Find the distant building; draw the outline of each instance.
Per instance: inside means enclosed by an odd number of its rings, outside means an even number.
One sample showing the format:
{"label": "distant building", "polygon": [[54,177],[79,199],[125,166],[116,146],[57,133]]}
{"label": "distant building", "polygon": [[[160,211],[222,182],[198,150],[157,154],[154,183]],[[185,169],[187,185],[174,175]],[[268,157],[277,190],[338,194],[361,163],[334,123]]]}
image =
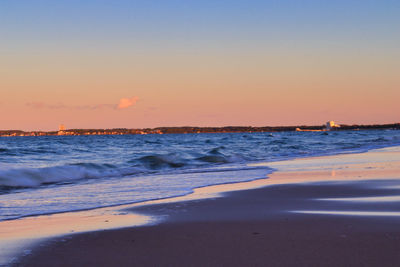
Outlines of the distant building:
{"label": "distant building", "polygon": [[332,130],[336,128],[338,128],[341,126],[337,124],[333,121],[328,121],[326,124],[326,130]]}
{"label": "distant building", "polygon": [[58,135],[65,135],[65,128],[66,130],[65,125],[61,124],[60,124],[59,127]]}

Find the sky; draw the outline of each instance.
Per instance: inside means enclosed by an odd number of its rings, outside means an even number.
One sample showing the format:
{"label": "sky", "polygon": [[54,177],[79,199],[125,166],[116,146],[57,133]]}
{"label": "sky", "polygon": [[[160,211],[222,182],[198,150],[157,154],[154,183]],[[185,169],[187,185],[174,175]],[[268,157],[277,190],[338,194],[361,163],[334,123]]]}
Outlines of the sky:
{"label": "sky", "polygon": [[320,125],[329,120],[344,124],[400,123],[400,1],[394,0],[281,0],[277,1],[237,0],[136,0],[88,0],[84,1],[68,0],[47,1],[13,0],[0,0],[0,129],[43,130],[57,130],[59,124],[65,124],[67,128],[140,128],[166,126],[216,126],[239,125],[245,126]]}

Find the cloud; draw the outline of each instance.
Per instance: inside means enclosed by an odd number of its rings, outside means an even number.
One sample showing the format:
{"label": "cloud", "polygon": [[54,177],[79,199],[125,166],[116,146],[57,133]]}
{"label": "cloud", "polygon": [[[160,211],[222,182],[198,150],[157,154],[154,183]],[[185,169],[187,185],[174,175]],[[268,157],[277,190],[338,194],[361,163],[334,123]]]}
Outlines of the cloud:
{"label": "cloud", "polygon": [[134,96],[136,97],[126,98],[121,98],[117,107],[117,109],[124,109],[129,107],[135,105],[138,100],[138,97]]}
{"label": "cloud", "polygon": [[85,105],[66,105],[62,103],[52,104],[45,103],[41,102],[30,102],[26,103],[26,106],[36,109],[59,109],[82,110],[90,110],[113,109],[117,110],[124,109],[125,109],[134,105],[135,105],[139,98],[135,96],[136,97],[126,98],[122,98],[120,99],[118,104],[107,104]]}
{"label": "cloud", "polygon": [[45,109],[43,108],[52,109],[61,109],[66,108],[68,107],[61,103],[55,104],[48,104],[41,102],[30,102],[26,103],[26,106],[37,109]]}
{"label": "cloud", "polygon": [[74,106],[73,109],[84,110],[91,110],[102,109],[111,108],[115,108],[116,105],[114,104],[98,104],[96,105],[86,105]]}

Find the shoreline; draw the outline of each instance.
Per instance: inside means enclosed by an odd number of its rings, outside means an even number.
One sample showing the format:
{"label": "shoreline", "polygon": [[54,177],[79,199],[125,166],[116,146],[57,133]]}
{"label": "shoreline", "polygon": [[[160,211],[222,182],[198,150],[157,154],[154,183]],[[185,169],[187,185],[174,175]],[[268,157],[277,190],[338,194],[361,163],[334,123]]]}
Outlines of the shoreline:
{"label": "shoreline", "polygon": [[[330,266],[396,266],[400,258],[398,251],[400,247],[400,230],[398,226],[400,215],[394,218],[369,216],[355,216],[311,215],[288,213],[287,210],[314,206],[312,199],[305,199],[304,195],[315,198],[333,191],[338,192],[343,196],[357,192],[361,195],[369,196],[371,192],[366,192],[357,186],[357,181],[349,184],[327,184],[279,185],[229,193],[226,197],[146,206],[135,208],[134,211],[162,215],[167,213],[169,217],[166,222],[152,226],[135,227],[79,234],[49,241],[33,250],[33,254],[23,257],[17,266],[206,266]],[[326,204],[320,202],[317,206],[321,209],[326,208]],[[373,204],[369,206],[379,210],[382,206]],[[353,208],[361,208],[357,205],[349,205]],[[341,208],[349,208],[348,203]],[[368,183],[381,182],[375,180]],[[398,188],[395,193],[400,193]]]}
{"label": "shoreline", "polygon": [[[298,125],[294,126],[233,126],[211,127],[186,126],[178,127],[162,127],[150,128],[130,129],[124,128],[102,129],[66,129],[63,127],[56,131],[33,131],[11,130],[0,130],[0,137],[9,137],[40,136],[74,136],[97,135],[135,135],[158,134],[187,134],[210,133],[252,133],[256,132],[261,133],[286,132],[322,132],[332,130],[326,125]],[[400,123],[389,123],[391,124],[349,125],[337,125],[332,129],[333,131],[352,130],[400,130]]]}
{"label": "shoreline", "polygon": [[[302,170],[303,177],[295,171],[289,169],[284,172],[285,166],[278,166],[281,170],[270,175],[268,179],[262,179],[249,182],[218,185],[195,189],[193,193],[185,196],[120,206],[111,208],[114,212],[118,211],[116,215],[113,219],[108,219],[100,218],[105,221],[99,225],[104,225],[106,220],[108,225],[115,224],[115,219],[122,216],[130,216],[134,214],[144,215],[148,215],[152,218],[165,218],[160,224],[153,226],[143,226],[135,228],[129,228],[133,225],[118,226],[122,229],[102,231],[104,228],[97,226],[97,232],[92,229],[84,230],[93,232],[79,234],[74,234],[69,236],[65,233],[59,237],[51,238],[40,244],[42,245],[51,243],[57,246],[60,244],[60,240],[64,240],[61,244],[66,244],[82,238],[86,239],[88,236],[105,234],[111,232],[117,234],[118,231],[143,231],[137,229],[149,229],[169,227],[171,224],[182,224],[215,223],[221,210],[216,214],[208,215],[205,221],[196,216],[196,214],[206,214],[197,207],[195,203],[211,203],[228,201],[232,201],[234,195],[245,195],[252,191],[256,190],[267,191],[280,186],[293,186],[297,188],[305,182],[313,182],[331,180],[331,182],[336,181],[342,181],[349,176],[353,176],[354,180],[363,180],[368,179],[367,183],[374,183],[373,179],[392,178],[400,178],[398,174],[400,164],[388,161],[387,157],[393,158],[393,154],[398,156],[399,152],[394,148],[390,148],[366,153],[298,159],[287,162],[290,166],[295,162],[310,170]],[[358,164],[351,162],[353,169],[349,170],[349,166],[343,165],[343,158],[350,157],[344,160],[349,162],[349,158],[354,158],[356,163],[360,156],[369,160],[375,157],[375,160],[380,157],[382,162],[372,162],[365,165],[365,163]],[[33,254],[19,258],[24,262],[29,262],[29,259],[39,254],[39,262],[45,265],[44,259],[40,257],[40,251],[44,248],[39,245],[33,246]],[[187,210],[187,205],[195,209],[189,216],[193,221],[188,222],[176,216],[177,213]],[[334,177],[332,175],[332,166],[326,168],[321,161],[331,161],[333,158],[339,161],[334,169],[336,169]],[[221,221],[230,222],[236,222],[238,213],[231,211],[229,216]],[[246,222],[251,224],[258,221],[267,221],[271,219],[271,213],[267,217],[248,219]],[[303,218],[311,216],[318,217],[322,215],[316,215],[292,214],[286,213],[285,216]],[[314,162],[324,170],[314,170],[315,166],[310,168],[310,162],[306,161]],[[81,217],[75,217],[74,220],[81,221],[87,214]],[[358,172],[363,177],[355,177],[353,172]],[[261,208],[256,206],[251,208],[256,211]],[[134,212],[124,212],[128,208]],[[386,160],[381,156],[387,153]],[[361,172],[359,168],[368,168]],[[387,180],[387,184],[396,180]],[[232,207],[232,203],[223,208]],[[275,165],[284,164],[286,162],[280,162]],[[69,214],[65,214],[67,217],[77,212]],[[58,217],[53,215],[48,217]],[[131,225],[133,222],[128,220]],[[270,162],[267,166],[271,166]],[[243,201],[243,197],[239,198]],[[209,210],[213,210],[212,206]],[[101,215],[106,215],[106,212]],[[394,164],[395,166],[389,167]]]}

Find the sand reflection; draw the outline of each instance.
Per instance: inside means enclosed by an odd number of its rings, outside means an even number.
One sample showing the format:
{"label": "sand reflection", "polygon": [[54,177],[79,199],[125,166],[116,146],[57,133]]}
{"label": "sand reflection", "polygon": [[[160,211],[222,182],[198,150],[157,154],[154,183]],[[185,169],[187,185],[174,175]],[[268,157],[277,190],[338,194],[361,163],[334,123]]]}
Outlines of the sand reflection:
{"label": "sand reflection", "polygon": [[316,210],[299,210],[297,211],[290,211],[293,213],[311,214],[332,215],[356,216],[370,216],[377,217],[375,216],[384,217],[398,217],[400,216],[400,212],[394,211],[386,211],[382,212],[378,211],[336,211]]}
{"label": "sand reflection", "polygon": [[148,216],[112,210],[113,209],[98,209],[98,210],[64,213],[22,218],[18,220],[0,221],[0,265],[7,264],[11,262],[17,255],[30,253],[29,247],[45,238],[60,236],[68,234],[99,230],[111,229],[130,226],[137,226],[151,223],[156,221],[156,219]]}

